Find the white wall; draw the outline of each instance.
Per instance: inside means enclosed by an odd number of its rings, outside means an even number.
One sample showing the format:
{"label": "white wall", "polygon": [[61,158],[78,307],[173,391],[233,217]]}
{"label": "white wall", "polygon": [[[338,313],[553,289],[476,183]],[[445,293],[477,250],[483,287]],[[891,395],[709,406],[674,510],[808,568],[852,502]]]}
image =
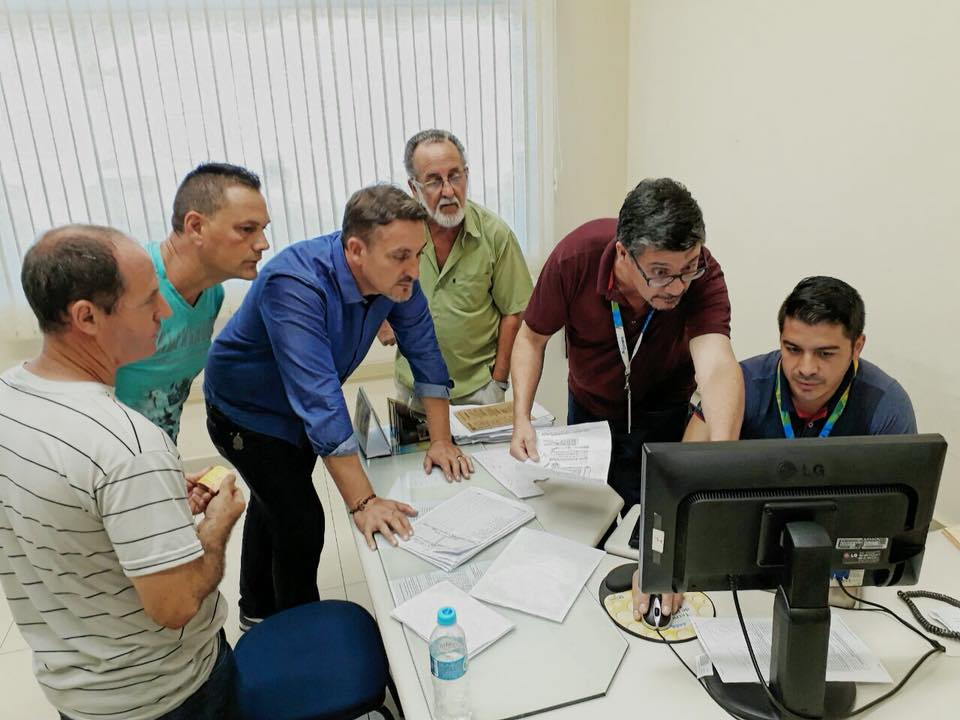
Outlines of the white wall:
{"label": "white wall", "polygon": [[960,3],[917,0],[902,2],[808,0],[801,3],[760,1],[635,0],[631,7],[630,32],[628,153],[630,182],[646,176],[670,175],[685,182],[704,208],[709,245],[724,266],[731,293],[735,350],[741,358],[774,348],[777,338],[775,311],[795,282],[810,274],[832,274],[852,283],[863,296],[867,307],[866,356],[899,379],[913,398],[921,431],[943,433],[952,444],[936,514],[941,521],[960,522],[960,394],[957,379],[960,250],[958,246],[960,147],[960,93],[958,89]]}

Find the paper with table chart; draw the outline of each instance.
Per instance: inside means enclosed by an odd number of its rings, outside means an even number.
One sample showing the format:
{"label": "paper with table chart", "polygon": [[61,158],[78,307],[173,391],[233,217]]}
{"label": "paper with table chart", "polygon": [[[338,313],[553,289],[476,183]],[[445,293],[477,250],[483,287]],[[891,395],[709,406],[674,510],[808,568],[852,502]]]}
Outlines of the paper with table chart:
{"label": "paper with table chart", "polygon": [[470,487],[464,489],[414,521],[414,534],[406,541],[401,541],[398,546],[449,572],[490,545],[535,517],[534,510],[525,504],[478,487]]}
{"label": "paper with table chart", "polygon": [[433,586],[441,582],[448,581],[465,592],[469,592],[492,564],[493,560],[479,560],[464,565],[450,572],[438,570],[390,580],[389,585],[396,606],[400,605]]}
{"label": "paper with table chart", "polygon": [[455,608],[457,615],[457,622],[463,629],[467,645],[467,655],[471,658],[492,644],[514,628],[513,624],[503,616],[479,602],[451,583],[445,581],[431,587],[393,610],[391,616],[410,628],[425,641],[429,641],[430,636],[437,623],[437,612],[439,608],[448,606]]}
{"label": "paper with table chart", "polygon": [[[455,442],[460,445],[474,443],[509,441],[512,435],[513,419],[513,401],[489,405],[470,405],[450,406],[449,413],[451,432]],[[555,417],[541,405],[534,402],[530,415],[532,427],[546,427],[553,424]]]}
{"label": "paper with table chart", "polygon": [[512,457],[507,446],[501,446],[471,453],[472,458],[478,462],[502,485],[517,497],[523,499],[543,495],[544,491],[536,485],[533,479],[527,476],[523,470],[523,464]]}
{"label": "paper with table chart", "polygon": [[[442,493],[444,488],[449,484],[439,467],[434,467],[429,475],[420,471],[409,471],[404,473],[397,478],[386,497],[392,500],[408,504],[414,508],[421,517],[439,504],[443,498],[437,490]],[[378,546],[381,550],[391,545],[388,540],[378,532],[375,537]],[[418,498],[412,498],[416,489]],[[416,518],[410,518],[412,523]]]}
{"label": "paper with table chart", "polygon": [[524,472],[530,477],[562,479],[601,485],[607,482],[612,445],[609,426],[606,421],[542,429],[537,432],[537,450],[540,458],[538,462],[526,461],[523,465]]}
{"label": "paper with table chart", "polygon": [[[693,622],[699,641],[715,667],[720,678],[726,683],[757,682],[756,672],[751,661],[739,622],[736,617],[713,618],[693,617]],[[838,614],[832,613],[826,679],[830,682],[892,683],[890,675],[865,643],[852,631]],[[745,622],[758,664],[766,681],[769,682],[769,674],[772,634],[772,618],[754,619],[746,618]]]}
{"label": "paper with table chart", "polygon": [[542,617],[557,622],[562,622],[588,579],[604,556],[605,552],[540,530],[522,528],[469,593],[480,600]]}

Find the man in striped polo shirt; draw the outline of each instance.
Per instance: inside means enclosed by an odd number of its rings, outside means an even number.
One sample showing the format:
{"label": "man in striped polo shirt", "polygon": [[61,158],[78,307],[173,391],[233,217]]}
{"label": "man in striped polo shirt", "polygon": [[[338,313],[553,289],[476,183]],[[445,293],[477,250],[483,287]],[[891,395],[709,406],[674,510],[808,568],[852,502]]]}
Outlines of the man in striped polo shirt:
{"label": "man in striped polo shirt", "polygon": [[[36,677],[51,703],[69,720],[139,720],[232,717],[234,664],[222,630],[227,608],[216,588],[222,577],[227,539],[246,503],[230,476],[212,498],[184,476],[178,452],[166,433],[114,398],[116,367],[153,353],[162,318],[170,316],[148,253],[113,228],[71,225],[49,231],[26,253],[22,273],[22,285],[45,338],[41,355],[0,375],[0,581],[21,634],[33,650]],[[204,511],[204,519],[196,526],[192,514]]]}

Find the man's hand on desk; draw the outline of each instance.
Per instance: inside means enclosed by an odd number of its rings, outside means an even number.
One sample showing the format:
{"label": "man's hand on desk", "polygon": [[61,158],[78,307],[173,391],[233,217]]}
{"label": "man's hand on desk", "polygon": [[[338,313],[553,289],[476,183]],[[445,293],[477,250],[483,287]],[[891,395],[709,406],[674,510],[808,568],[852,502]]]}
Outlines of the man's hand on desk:
{"label": "man's hand on desk", "polygon": [[523,462],[529,459],[535,461],[539,461],[539,457],[536,446],[537,442],[537,437],[536,432],[531,423],[528,421],[515,422],[510,445],[510,454],[518,461]]}
{"label": "man's hand on desk", "polygon": [[361,510],[353,514],[354,521],[359,529],[364,535],[371,550],[376,550],[376,542],[373,536],[376,532],[380,532],[392,545],[397,546],[397,541],[393,533],[399,534],[404,540],[408,539],[413,532],[408,516],[415,516],[418,512],[407,504],[383,498],[375,497],[365,504]]}
{"label": "man's hand on desk", "polygon": [[448,482],[459,481],[470,476],[475,470],[471,459],[449,440],[436,440],[431,443],[425,457],[423,466],[425,472],[429,474],[434,466],[440,468]]}
{"label": "man's hand on desk", "polygon": [[[642,620],[643,615],[648,611],[650,594],[640,592],[639,585],[639,570],[636,570],[633,575],[632,582],[632,589],[633,609],[634,619],[638,621]],[[683,602],[683,593],[679,593],[671,594],[662,594],[661,608],[664,615],[671,615],[681,607]]]}

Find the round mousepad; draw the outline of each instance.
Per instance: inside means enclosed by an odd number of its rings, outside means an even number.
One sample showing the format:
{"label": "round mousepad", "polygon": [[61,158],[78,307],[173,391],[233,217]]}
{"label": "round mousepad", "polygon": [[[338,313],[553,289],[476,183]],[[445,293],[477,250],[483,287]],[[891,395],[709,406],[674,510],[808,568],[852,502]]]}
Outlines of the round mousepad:
{"label": "round mousepad", "polygon": [[653,642],[681,643],[696,639],[696,634],[692,621],[692,617],[716,617],[716,610],[712,601],[706,594],[699,592],[685,593],[682,608],[673,614],[669,628],[660,629],[660,635],[655,629],[633,618],[632,593],[630,589],[619,592],[612,592],[604,582],[600,584],[600,600],[611,619],[625,631],[636,637]]}

